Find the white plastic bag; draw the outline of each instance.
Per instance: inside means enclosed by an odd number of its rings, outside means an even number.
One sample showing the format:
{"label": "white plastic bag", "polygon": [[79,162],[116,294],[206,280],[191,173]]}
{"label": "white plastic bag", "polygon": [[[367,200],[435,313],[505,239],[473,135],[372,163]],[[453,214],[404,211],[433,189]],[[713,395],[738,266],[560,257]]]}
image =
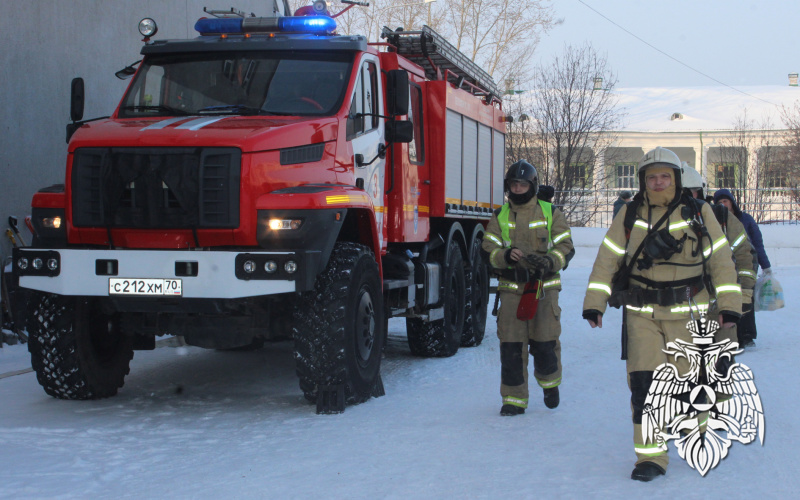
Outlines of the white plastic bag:
{"label": "white plastic bag", "polygon": [[758,277],[755,287],[753,300],[755,311],[772,311],[785,307],[783,289],[773,273],[764,273]]}

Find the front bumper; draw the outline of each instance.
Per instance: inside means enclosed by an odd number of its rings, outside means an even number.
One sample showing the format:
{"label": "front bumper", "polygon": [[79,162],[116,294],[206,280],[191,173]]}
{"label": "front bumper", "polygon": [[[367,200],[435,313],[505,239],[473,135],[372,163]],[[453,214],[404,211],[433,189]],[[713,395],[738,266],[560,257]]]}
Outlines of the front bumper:
{"label": "front bumper", "polygon": [[[181,279],[182,296],[162,296],[176,299],[189,298],[232,299],[306,291],[311,288],[318,270],[320,256],[318,251],[287,251],[275,252],[253,251],[219,251],[133,250],[70,249],[48,250],[25,248],[16,248],[13,253],[14,275],[21,288],[69,296],[109,296],[109,280],[113,278],[136,279]],[[290,275],[282,271],[271,275],[264,273],[245,274],[236,268],[246,259],[253,259],[259,263],[272,258],[281,263],[292,260],[296,262],[298,270]],[[57,271],[41,272],[29,267],[23,271],[16,263],[22,258],[32,263],[38,256],[46,263],[54,257],[58,263]]]}

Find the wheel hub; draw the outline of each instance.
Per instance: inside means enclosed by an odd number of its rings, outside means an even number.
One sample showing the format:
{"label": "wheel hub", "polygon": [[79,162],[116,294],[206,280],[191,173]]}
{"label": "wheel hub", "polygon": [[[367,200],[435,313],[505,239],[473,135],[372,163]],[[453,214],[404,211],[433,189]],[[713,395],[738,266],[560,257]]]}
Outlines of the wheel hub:
{"label": "wheel hub", "polygon": [[373,349],[375,338],[375,315],[374,306],[368,291],[362,290],[359,299],[356,317],[356,342],[360,361],[367,361],[370,357]]}

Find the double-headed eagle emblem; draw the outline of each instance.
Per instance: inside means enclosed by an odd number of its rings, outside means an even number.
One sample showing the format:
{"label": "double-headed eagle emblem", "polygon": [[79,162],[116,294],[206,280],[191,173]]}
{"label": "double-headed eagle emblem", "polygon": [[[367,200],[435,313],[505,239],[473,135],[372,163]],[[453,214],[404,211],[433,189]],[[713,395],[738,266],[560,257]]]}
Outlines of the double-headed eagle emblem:
{"label": "double-headed eagle emblem", "polygon": [[644,444],[657,444],[666,452],[668,440],[675,440],[680,457],[704,476],[726,456],[733,441],[749,444],[758,436],[762,446],[764,439],[764,414],[751,369],[740,363],[734,363],[733,356],[741,352],[737,343],[726,340],[714,343],[714,335],[719,328],[719,323],[704,316],[686,324],[693,338],[693,343],[680,340],[668,343],[664,352],[678,360],[685,357],[689,365],[687,373],[680,373],[675,365],[666,362],[656,369],[645,403],[642,422]]}

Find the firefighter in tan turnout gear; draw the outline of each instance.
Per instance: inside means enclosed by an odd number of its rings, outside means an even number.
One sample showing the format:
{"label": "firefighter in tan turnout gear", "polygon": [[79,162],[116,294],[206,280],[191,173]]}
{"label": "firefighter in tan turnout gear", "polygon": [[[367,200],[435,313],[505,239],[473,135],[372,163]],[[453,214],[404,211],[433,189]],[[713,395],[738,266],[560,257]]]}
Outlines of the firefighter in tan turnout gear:
{"label": "firefighter in tan turnout gear", "polygon": [[500,303],[497,328],[501,354],[501,386],[502,406],[500,414],[506,416],[523,414],[528,405],[528,351],[533,357],[534,377],[544,393],[544,403],[550,409],[559,405],[559,386],[562,374],[560,337],[561,331],[560,319],[561,311],[558,302],[561,285],[559,271],[564,269],[574,252],[569,226],[563,213],[550,204],[537,198],[538,175],[534,166],[523,159],[508,167],[504,187],[510,201],[495,212],[487,227],[482,247],[498,280],[498,296]]}
{"label": "firefighter in tan turnout gear", "polygon": [[665,445],[654,442],[645,442],[641,431],[644,406],[655,368],[666,362],[673,364],[680,373],[687,373],[689,366],[685,358],[674,359],[663,352],[667,343],[677,340],[693,341],[686,323],[708,312],[712,299],[723,329],[733,327],[741,316],[742,294],[728,241],[708,204],[700,203],[681,192],[681,161],[673,151],[659,147],[648,152],[638,164],[639,191],[632,202],[622,209],[614,219],[601,245],[591,273],[583,307],[583,316],[592,327],[601,327],[607,304],[623,308],[623,357],[626,361],[634,427],[634,448],[637,458],[631,479],[649,481],[666,472],[668,457]]}
{"label": "firefighter in tan turnout gear", "polygon": [[[750,242],[743,224],[734,216],[730,216],[726,207],[722,205],[712,205],[715,216],[727,238],[733,254],[733,260],[737,271],[738,281],[742,288],[742,300],[743,318],[753,309],[752,305],[753,295],[756,279],[757,256]],[[699,172],[685,162],[682,162],[682,171],[681,182],[683,186],[692,197],[699,200],[704,200],[706,185]],[[737,328],[719,329],[714,339],[717,343],[723,339],[738,342],[737,333]],[[731,365],[731,359],[723,358],[723,362],[727,365]],[[727,373],[726,366],[720,372]]]}

